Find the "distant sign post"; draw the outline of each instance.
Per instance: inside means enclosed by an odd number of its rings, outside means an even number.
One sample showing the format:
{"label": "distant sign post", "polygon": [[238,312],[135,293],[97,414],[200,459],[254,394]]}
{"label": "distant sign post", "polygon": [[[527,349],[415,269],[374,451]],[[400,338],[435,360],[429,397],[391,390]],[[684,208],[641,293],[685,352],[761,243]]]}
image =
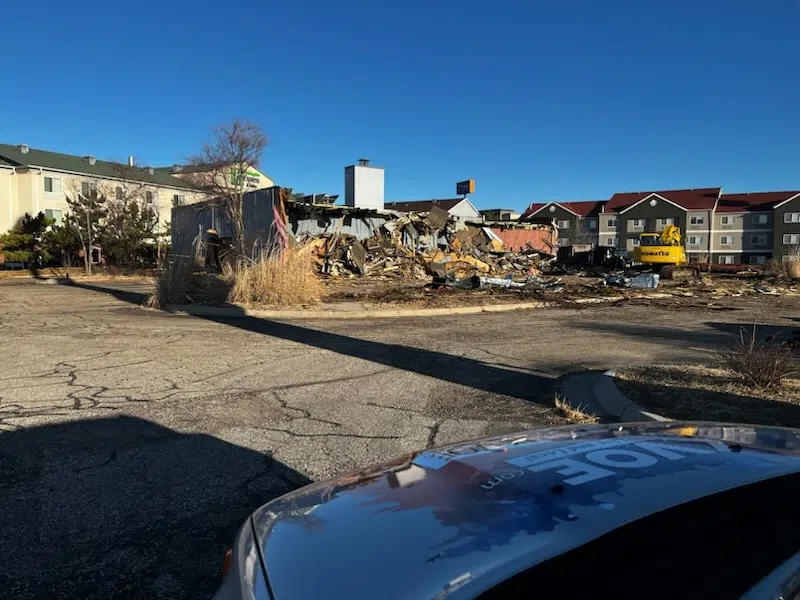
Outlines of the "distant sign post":
{"label": "distant sign post", "polygon": [[474,193],[475,184],[473,179],[463,181],[457,182],[457,194],[466,196],[467,194]]}

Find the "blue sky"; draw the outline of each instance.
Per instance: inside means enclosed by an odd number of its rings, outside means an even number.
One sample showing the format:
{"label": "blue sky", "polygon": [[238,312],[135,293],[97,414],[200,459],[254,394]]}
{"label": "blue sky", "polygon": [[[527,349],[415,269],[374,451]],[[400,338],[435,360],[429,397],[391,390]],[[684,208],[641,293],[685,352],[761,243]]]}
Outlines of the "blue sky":
{"label": "blue sky", "polygon": [[523,207],[532,201],[604,199],[614,192],[719,185],[729,192],[800,188],[800,33],[800,1],[534,0],[272,1],[251,3],[171,0],[111,3],[94,0],[39,0],[33,9],[20,2],[6,3],[0,22],[0,49],[4,58],[0,100],[0,142],[121,160],[131,153],[154,166],[179,162],[199,148],[211,126],[239,117],[260,123],[270,140],[261,167],[279,183],[303,192],[342,193],[344,166],[363,156],[386,168],[386,200],[452,197],[457,179],[476,179],[475,203],[482,207]]}

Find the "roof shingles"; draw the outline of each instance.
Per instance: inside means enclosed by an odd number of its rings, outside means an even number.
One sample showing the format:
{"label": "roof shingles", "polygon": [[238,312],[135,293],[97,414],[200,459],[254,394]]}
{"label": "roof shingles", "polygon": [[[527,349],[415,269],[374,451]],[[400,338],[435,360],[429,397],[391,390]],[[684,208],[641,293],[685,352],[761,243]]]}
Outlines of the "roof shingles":
{"label": "roof shingles", "polygon": [[748,212],[769,211],[773,209],[775,205],[800,194],[800,191],[784,191],[782,192],[757,192],[741,194],[725,194],[721,196],[717,206],[717,212]]}
{"label": "roof shingles", "polygon": [[64,171],[102,178],[134,180],[153,185],[189,189],[194,189],[193,185],[159,169],[154,169],[152,176],[147,168],[137,167],[130,167],[124,164],[108,161],[96,160],[93,165],[84,157],[41,150],[30,148],[27,153],[23,153],[19,147],[0,143],[0,162],[5,162],[16,167],[40,167],[57,171]]}
{"label": "roof shingles", "polygon": [[523,215],[523,218],[534,214],[551,204],[560,206],[583,217],[595,216],[599,214],[603,205],[604,201],[550,201],[552,202],[536,203],[530,205]]}
{"label": "roof shingles", "polygon": [[678,205],[687,210],[700,210],[713,208],[721,193],[721,188],[698,188],[691,189],[656,191],[649,191],[626,193],[617,193],[606,203],[604,212],[620,212],[630,207],[651,195],[655,194]]}

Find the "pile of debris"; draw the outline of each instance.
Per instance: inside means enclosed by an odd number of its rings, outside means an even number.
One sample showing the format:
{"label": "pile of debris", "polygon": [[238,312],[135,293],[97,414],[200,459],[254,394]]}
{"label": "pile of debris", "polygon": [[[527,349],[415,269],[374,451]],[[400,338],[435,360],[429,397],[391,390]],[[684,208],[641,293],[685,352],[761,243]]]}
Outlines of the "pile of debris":
{"label": "pile of debris", "polygon": [[458,224],[442,209],[434,206],[428,214],[411,213],[397,219],[386,221],[369,239],[361,240],[350,234],[328,233],[305,237],[297,241],[300,251],[310,252],[321,274],[329,276],[431,279],[440,283],[462,282],[477,275],[485,280],[474,287],[487,287],[496,278],[502,287],[519,287],[505,282],[523,286],[542,283],[528,279],[541,275],[540,269],[553,258],[546,253],[530,247],[516,252],[505,251],[501,240],[490,228],[476,224]]}

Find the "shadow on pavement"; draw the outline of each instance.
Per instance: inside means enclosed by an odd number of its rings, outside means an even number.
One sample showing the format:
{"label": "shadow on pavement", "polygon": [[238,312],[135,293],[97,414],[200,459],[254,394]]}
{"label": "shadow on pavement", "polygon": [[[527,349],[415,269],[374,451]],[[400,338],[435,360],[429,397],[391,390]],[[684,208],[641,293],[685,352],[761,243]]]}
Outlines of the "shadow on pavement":
{"label": "shadow on pavement", "polygon": [[3,598],[208,598],[220,583],[223,554],[250,513],[266,501],[309,483],[309,479],[268,456],[206,435],[180,433],[139,418],[122,417],[77,421],[18,430],[0,435],[0,587]]}
{"label": "shadow on pavement", "polygon": [[[505,395],[550,406],[554,381],[548,378],[503,368],[477,360],[419,348],[360,339],[286,323],[245,316],[243,311],[241,317],[196,316],[202,319],[277,338],[291,341],[384,365],[432,377],[440,380],[463,385],[491,393]],[[75,282],[74,287],[111,294],[124,301],[141,304],[147,295],[119,289]]]}
{"label": "shadow on pavement", "polygon": [[250,317],[225,318],[205,316],[200,318],[248,331],[295,342],[341,354],[435,378],[447,382],[459,384],[494,394],[499,394],[550,405],[552,398],[548,397],[555,383],[551,379],[523,372],[502,368],[473,359],[451,355],[446,353],[406,346],[360,339],[286,323]]}
{"label": "shadow on pavement", "polygon": [[[787,342],[800,339],[800,327],[760,324],[756,324],[756,341],[773,340],[780,342]],[[705,325],[720,332],[729,334],[731,340],[738,339],[740,332],[748,342],[753,332],[753,325],[749,324],[714,322],[707,322]]]}
{"label": "shadow on pavement", "polygon": [[61,280],[62,285],[66,285],[77,288],[109,294],[120,300],[141,306],[147,299],[150,294],[136,291],[137,284],[119,284],[115,286],[102,286],[85,282],[80,282],[70,278],[66,280]]}
{"label": "shadow on pavement", "polygon": [[576,323],[574,327],[579,327],[596,333],[601,332],[606,332],[638,339],[655,340],[683,345],[696,345],[700,344],[707,345],[723,344],[731,338],[726,332],[702,331],[688,331],[684,329],[675,329],[667,327],[661,327],[631,323],[610,322],[606,323],[594,323],[588,324]]}
{"label": "shadow on pavement", "polygon": [[[623,394],[647,410],[677,420],[730,422],[800,428],[800,405],[776,400],[768,400],[747,395],[742,395],[729,391],[699,390],[695,387],[687,387],[671,377],[671,372],[659,372],[659,368],[654,368],[655,372],[650,375],[655,380],[669,385],[658,385],[643,381],[616,380],[617,385]],[[723,386],[733,382],[732,378],[720,382]]]}

